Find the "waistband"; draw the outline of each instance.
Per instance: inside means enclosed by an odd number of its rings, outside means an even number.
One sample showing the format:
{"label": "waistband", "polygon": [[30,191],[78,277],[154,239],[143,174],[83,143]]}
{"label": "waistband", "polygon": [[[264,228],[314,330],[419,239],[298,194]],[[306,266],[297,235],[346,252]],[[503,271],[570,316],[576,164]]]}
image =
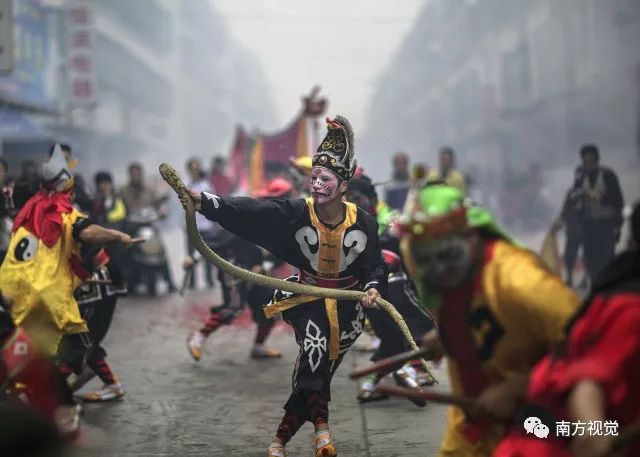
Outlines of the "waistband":
{"label": "waistband", "polygon": [[358,279],[353,275],[340,278],[325,278],[317,276],[303,270],[300,270],[300,282],[304,284],[326,288],[339,289],[355,289],[359,282]]}

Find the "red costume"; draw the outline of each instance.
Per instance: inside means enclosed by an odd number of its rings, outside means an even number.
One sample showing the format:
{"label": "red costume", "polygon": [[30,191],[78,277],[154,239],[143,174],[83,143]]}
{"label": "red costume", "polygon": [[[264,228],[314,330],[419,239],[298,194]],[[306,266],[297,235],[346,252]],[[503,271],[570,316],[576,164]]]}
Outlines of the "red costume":
{"label": "red costume", "polygon": [[[596,424],[585,424],[584,431],[576,431],[576,425],[571,426],[570,434],[616,435],[624,431],[625,426],[640,419],[640,257],[637,252],[628,252],[618,257],[606,271],[581,310],[573,321],[565,345],[539,362],[532,371],[523,411],[510,433],[501,443],[493,456],[500,457],[572,456],[569,450],[569,437],[557,430],[556,423],[561,421],[572,422],[567,409],[567,397],[577,383],[587,379],[596,382],[603,390],[606,402],[605,423],[601,430]],[[539,417],[550,430],[548,439],[541,439],[532,434],[526,434],[522,424],[526,417]],[[627,451],[627,456],[640,456],[640,443],[634,442]],[[618,427],[611,425],[617,421]]]}

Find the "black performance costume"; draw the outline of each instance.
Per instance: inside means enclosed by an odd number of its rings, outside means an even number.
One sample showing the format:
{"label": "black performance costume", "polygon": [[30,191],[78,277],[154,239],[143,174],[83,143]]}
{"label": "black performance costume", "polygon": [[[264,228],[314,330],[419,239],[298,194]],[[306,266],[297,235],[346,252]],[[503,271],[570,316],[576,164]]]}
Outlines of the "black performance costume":
{"label": "black performance costume", "polygon": [[[300,269],[300,276],[294,280],[325,287],[365,290],[373,287],[383,292],[387,282],[387,269],[382,257],[376,222],[369,214],[346,202],[344,220],[335,227],[325,226],[317,217],[312,199],[290,199],[258,200],[240,197],[221,197],[202,192],[202,214],[239,236],[266,249],[278,258]],[[264,310],[269,317],[282,311],[284,320],[294,328],[300,351],[293,375],[293,391],[285,406],[286,414],[294,414],[298,419],[298,427],[307,420],[317,424],[328,420],[327,403],[330,399],[330,381],[344,355],[361,333],[364,316],[361,303],[352,301],[340,301],[276,292],[274,301]]]}

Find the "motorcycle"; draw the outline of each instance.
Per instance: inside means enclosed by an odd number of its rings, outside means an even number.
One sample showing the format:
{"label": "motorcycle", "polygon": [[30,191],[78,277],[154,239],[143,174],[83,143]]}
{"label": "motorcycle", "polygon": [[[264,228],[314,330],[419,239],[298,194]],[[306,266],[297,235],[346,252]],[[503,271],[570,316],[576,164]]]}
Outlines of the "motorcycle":
{"label": "motorcycle", "polygon": [[170,290],[174,287],[169,275],[167,254],[156,223],[161,219],[158,213],[153,207],[146,207],[129,214],[127,221],[127,232],[131,237],[145,239],[144,243],[133,246],[130,251],[130,268],[128,279],[129,291],[135,292],[138,285],[142,283],[146,285],[147,293],[154,297],[157,293],[157,281],[159,276],[167,282]]}

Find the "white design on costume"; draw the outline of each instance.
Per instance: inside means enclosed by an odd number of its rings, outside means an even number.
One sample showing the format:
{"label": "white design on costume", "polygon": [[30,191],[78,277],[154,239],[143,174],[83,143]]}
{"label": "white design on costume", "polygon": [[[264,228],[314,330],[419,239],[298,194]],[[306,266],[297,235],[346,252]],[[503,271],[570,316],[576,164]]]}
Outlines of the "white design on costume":
{"label": "white design on costume", "polygon": [[29,351],[28,349],[28,345],[24,342],[16,342],[15,346],[14,347],[14,351],[13,355],[16,356],[21,356],[28,355]]}
{"label": "white design on costume", "polygon": [[[323,336],[320,329],[313,321],[309,319],[306,326],[306,336],[303,342],[304,351],[308,353],[309,360],[312,372],[315,372],[320,364],[323,355],[327,350],[327,338]],[[312,329],[314,333],[311,333]]]}
{"label": "white design on costume", "polygon": [[310,247],[318,244],[318,236],[317,232],[313,227],[305,226],[296,231],[295,238],[298,243],[303,254],[309,261],[311,266],[314,271],[318,271],[319,259],[319,249],[315,254],[311,252]]}
{"label": "white design on costume", "polygon": [[[355,341],[358,337],[363,331],[363,327],[362,323],[364,318],[364,314],[362,306],[360,302],[356,302],[356,309],[358,312],[354,320],[351,321],[352,330],[347,333],[344,329],[341,333],[340,340],[350,340]],[[351,341],[345,351],[351,346]]]}
{"label": "white design on costume", "polygon": [[203,194],[207,199],[213,203],[215,209],[218,209],[220,206],[220,197],[218,196],[205,191]]}
{"label": "white design on costume", "polygon": [[343,245],[347,250],[346,258],[343,249],[340,250],[340,258],[339,271],[341,272],[346,270],[351,263],[356,260],[361,253],[365,250],[367,242],[367,236],[362,230],[353,230],[345,235],[343,241]]}

